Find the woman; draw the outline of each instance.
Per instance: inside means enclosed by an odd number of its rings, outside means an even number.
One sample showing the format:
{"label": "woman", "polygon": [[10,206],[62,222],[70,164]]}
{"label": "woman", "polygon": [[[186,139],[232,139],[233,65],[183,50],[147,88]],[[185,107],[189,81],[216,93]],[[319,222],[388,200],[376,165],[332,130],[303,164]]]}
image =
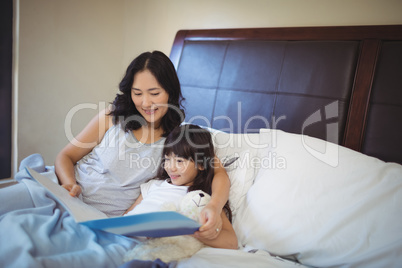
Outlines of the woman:
{"label": "woman", "polygon": [[[161,52],[156,51],[143,53],[131,62],[119,86],[121,93],[117,95],[111,107],[99,113],[84,129],[80,134],[60,152],[55,161],[55,168],[60,184],[69,191],[71,196],[78,196],[82,194],[83,201],[96,207],[108,215],[113,216],[121,215],[134,201],[138,197],[140,190],[139,185],[154,177],[161,160],[161,154],[165,138],[171,130],[180,125],[184,118],[184,112],[180,109],[182,98],[179,81],[173,65],[167,56]],[[202,220],[204,224],[200,230],[200,236],[205,239],[213,239],[217,237],[222,227],[221,212],[228,198],[230,183],[226,173],[216,156],[215,173],[212,185],[212,197],[211,201],[202,212]]]}

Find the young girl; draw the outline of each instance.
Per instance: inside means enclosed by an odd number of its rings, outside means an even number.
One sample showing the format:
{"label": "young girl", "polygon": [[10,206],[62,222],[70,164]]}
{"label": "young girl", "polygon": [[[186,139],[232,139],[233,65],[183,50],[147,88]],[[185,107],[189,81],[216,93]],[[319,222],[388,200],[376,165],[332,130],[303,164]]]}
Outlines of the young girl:
{"label": "young girl", "polygon": [[[214,168],[215,154],[210,133],[206,130],[194,125],[184,125],[173,130],[166,139],[163,154],[162,164],[159,169],[156,178],[148,182],[141,185],[141,194],[133,205],[127,210],[126,214],[128,215],[159,211],[166,202],[173,203],[177,206],[182,198],[187,192],[195,190],[202,190],[211,195],[211,189],[214,173]],[[198,231],[193,235],[205,244],[212,247],[235,249],[237,248],[237,240],[236,235],[231,224],[231,211],[227,202],[220,215],[222,220],[222,228],[218,236],[213,239],[208,239],[200,237]]]}

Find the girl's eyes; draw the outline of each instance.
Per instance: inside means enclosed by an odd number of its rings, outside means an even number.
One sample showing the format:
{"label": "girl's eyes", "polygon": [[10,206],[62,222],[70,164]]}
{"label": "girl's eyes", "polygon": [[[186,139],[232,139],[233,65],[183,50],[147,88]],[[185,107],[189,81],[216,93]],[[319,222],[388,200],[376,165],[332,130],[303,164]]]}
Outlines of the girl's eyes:
{"label": "girl's eyes", "polygon": [[[183,159],[179,159],[175,158],[177,159],[173,159],[174,162],[179,165],[181,165],[186,161]],[[169,158],[164,158],[164,165],[170,165],[171,163],[171,159]]]}

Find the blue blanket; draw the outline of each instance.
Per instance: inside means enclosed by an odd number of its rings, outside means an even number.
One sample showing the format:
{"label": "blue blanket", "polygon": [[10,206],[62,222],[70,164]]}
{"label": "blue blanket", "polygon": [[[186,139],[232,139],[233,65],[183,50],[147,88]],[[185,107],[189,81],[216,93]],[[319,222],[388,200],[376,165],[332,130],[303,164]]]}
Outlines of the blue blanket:
{"label": "blue blanket", "polygon": [[[75,222],[73,218],[38,184],[25,173],[25,166],[33,166],[37,172],[45,172],[47,168],[41,163],[36,163],[37,155],[33,160],[19,167],[21,171],[17,176],[19,183],[19,188],[26,186],[32,201],[31,207],[15,209],[14,202],[17,206],[26,201],[21,197],[9,202],[4,200],[4,192],[8,187],[1,190],[3,194],[1,201],[2,212],[0,216],[0,267],[56,267],[60,268],[67,267],[117,267],[123,263],[124,254],[130,249],[134,247],[137,242],[133,239],[104,232],[92,230]],[[11,208],[7,211],[6,207]]]}

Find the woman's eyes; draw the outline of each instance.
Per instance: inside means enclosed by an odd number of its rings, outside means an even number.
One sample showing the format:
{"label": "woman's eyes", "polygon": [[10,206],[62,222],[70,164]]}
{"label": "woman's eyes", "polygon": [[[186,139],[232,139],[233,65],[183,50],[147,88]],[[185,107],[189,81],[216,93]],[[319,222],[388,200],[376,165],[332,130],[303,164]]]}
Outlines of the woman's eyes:
{"label": "woman's eyes", "polygon": [[[141,96],[142,94],[142,92],[137,91],[133,91],[133,94],[136,96]],[[150,93],[151,96],[156,96],[160,95],[160,92],[155,92],[157,93]]]}

